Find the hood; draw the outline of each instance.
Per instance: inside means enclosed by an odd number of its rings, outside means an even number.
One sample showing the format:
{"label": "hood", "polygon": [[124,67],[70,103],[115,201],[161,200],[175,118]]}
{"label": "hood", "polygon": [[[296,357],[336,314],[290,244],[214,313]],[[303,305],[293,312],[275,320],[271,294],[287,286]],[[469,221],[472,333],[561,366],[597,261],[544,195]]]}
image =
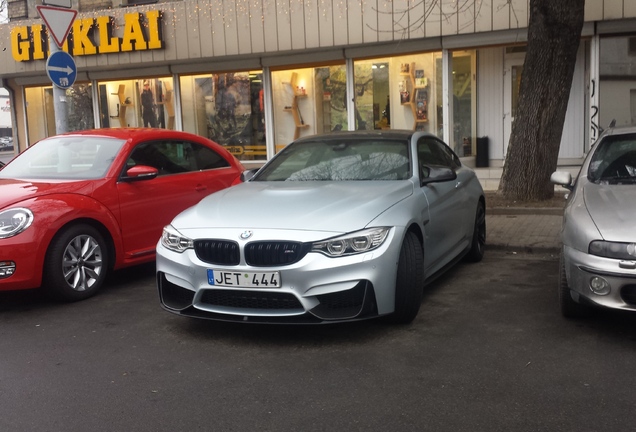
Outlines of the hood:
{"label": "hood", "polygon": [[600,185],[589,183],[584,186],[584,200],[589,213],[604,239],[610,241],[636,241],[636,185]]}
{"label": "hood", "polygon": [[387,209],[414,193],[411,181],[353,181],[351,182],[247,182],[215,193],[205,198],[198,204],[177,216],[172,224],[177,229],[194,228],[284,229],[341,232],[348,232],[361,229]]}
{"label": "hood", "polygon": [[62,193],[85,193],[87,187],[92,188],[89,181],[68,181],[46,182],[29,181],[13,179],[0,179],[0,209],[28,199],[31,199],[46,195]]}

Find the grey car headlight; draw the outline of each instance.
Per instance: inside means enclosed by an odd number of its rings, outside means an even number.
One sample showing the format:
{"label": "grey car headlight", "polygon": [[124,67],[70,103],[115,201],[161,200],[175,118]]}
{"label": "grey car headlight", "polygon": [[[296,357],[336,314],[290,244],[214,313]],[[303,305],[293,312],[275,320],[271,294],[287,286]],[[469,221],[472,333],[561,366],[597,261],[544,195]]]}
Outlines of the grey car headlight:
{"label": "grey car headlight", "polygon": [[598,240],[596,241],[592,241],[589,246],[589,254],[609,258],[629,260],[633,260],[636,259],[636,243],[611,242]]}
{"label": "grey car headlight", "polygon": [[391,227],[379,227],[359,231],[322,241],[313,243],[311,250],[313,252],[319,252],[331,257],[337,257],[369,252],[381,246],[386,239]]}
{"label": "grey car headlight", "polygon": [[0,239],[12,237],[26,230],[32,223],[34,219],[33,213],[28,208],[12,208],[0,212]]}
{"label": "grey car headlight", "polygon": [[179,233],[175,228],[170,225],[163,227],[161,239],[161,244],[168,249],[175,252],[181,253],[188,249],[193,249],[193,240],[186,237]]}

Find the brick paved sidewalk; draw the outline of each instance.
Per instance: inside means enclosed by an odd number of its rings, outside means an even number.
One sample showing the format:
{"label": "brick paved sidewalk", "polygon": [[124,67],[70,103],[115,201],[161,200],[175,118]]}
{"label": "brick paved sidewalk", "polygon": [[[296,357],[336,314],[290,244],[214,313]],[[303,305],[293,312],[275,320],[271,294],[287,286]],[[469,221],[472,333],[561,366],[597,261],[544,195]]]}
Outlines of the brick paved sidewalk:
{"label": "brick paved sidewalk", "polygon": [[531,214],[530,208],[526,213],[512,214],[492,214],[486,216],[487,232],[486,247],[522,252],[541,252],[558,253],[560,246],[560,234],[563,216],[555,214]]}

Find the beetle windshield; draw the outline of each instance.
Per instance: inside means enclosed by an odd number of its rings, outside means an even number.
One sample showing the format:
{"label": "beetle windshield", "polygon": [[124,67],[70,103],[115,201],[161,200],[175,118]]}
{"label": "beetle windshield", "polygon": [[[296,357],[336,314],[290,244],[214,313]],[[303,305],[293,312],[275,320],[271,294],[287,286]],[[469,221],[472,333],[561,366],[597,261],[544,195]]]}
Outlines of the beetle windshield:
{"label": "beetle windshield", "polygon": [[18,156],[0,172],[0,178],[25,179],[60,179],[79,180],[100,178],[104,176],[126,140],[104,137],[72,136],[59,136],[42,140]]}
{"label": "beetle windshield", "polygon": [[319,139],[312,141],[304,141],[291,144],[282,151],[254,177],[253,181],[348,181],[371,180],[403,180],[411,177],[411,166],[409,152],[408,141],[368,139]]}

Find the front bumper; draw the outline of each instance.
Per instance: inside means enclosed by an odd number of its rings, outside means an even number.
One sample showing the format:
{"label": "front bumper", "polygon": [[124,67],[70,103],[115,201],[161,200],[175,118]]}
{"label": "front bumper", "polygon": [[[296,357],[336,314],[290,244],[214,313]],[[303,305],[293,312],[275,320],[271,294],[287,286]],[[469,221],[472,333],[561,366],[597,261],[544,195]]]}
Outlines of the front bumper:
{"label": "front bumper", "polygon": [[[570,247],[564,245],[564,261],[569,288],[579,294],[585,301],[599,306],[616,309],[636,311],[636,268],[625,268],[631,266],[617,259],[605,258],[587,254]],[[595,277],[600,277],[609,284],[609,293],[597,294],[590,286],[590,281]]]}
{"label": "front bumper", "polygon": [[265,289],[225,287],[209,285],[207,274],[208,269],[227,269],[227,267],[214,265],[201,261],[191,249],[181,253],[172,252],[159,244],[157,248],[157,284],[162,305],[167,311],[186,316],[229,321],[283,323],[313,323],[361,320],[391,313],[394,309],[396,275],[402,233],[393,229],[382,246],[375,250],[362,254],[336,258],[330,258],[318,253],[309,253],[292,265],[262,268],[245,265],[243,254],[244,243],[240,245],[241,261],[239,265],[231,267],[232,272],[280,272],[281,287]]}
{"label": "front bumper", "polygon": [[40,243],[33,240],[31,234],[34,230],[30,229],[18,235],[5,239],[0,239],[0,291],[7,291],[37,288],[41,284],[42,266],[41,254],[38,248]]}

